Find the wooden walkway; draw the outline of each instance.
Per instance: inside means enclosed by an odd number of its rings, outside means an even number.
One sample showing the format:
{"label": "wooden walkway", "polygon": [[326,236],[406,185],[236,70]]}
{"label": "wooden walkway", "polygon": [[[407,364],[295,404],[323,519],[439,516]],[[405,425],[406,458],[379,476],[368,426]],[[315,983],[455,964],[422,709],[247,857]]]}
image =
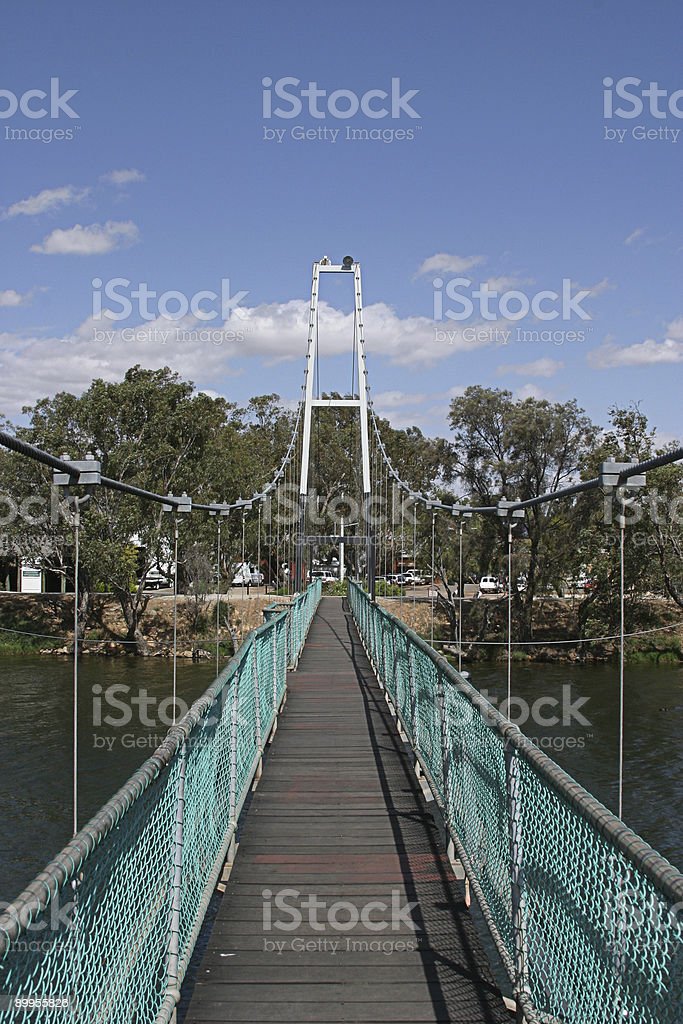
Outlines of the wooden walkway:
{"label": "wooden walkway", "polygon": [[[464,902],[462,884],[455,880],[405,750],[360,643],[346,600],[323,598],[297,671],[290,674],[288,701],[248,813],[232,875],[204,931],[178,1014],[182,1024],[217,1022],[374,1022],[496,1024],[511,1020],[489,972]],[[344,928],[372,900],[392,906],[392,894],[399,907],[412,901],[416,908],[392,929],[391,909],[371,908],[371,919],[387,927],[372,931],[360,921],[343,932],[328,921],[328,911]],[[285,888],[285,906],[301,912],[304,920],[292,931],[279,930],[275,924],[293,924],[293,910],[277,909],[274,897]],[[327,907],[314,912],[300,905],[311,894]],[[263,908],[271,915],[270,929]]]}

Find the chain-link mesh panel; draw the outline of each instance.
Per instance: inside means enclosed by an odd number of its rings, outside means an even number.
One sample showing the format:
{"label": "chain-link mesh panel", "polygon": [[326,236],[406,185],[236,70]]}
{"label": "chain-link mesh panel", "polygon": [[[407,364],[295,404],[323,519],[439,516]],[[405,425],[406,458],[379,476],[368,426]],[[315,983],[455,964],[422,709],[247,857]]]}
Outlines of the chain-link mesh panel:
{"label": "chain-link mesh panel", "polygon": [[[141,1022],[154,1019],[165,992],[165,959],[168,946],[172,852],[175,835],[177,777],[179,761],[176,755],[158,777],[142,792],[101,844],[94,847],[83,863],[59,878],[44,877],[52,896],[44,910],[14,905],[23,926],[0,967],[1,983],[0,1021],[64,1020]],[[68,1011],[61,1006],[22,1007],[22,1000],[66,1002]]]}
{"label": "chain-link mesh panel", "polygon": [[576,1019],[591,1024],[604,1021],[604,1008],[611,1005],[615,1021],[637,1021],[641,1024],[679,1024],[683,1019],[683,907],[673,905],[648,876],[608,839],[596,832],[595,827],[519,754],[521,793],[520,817],[524,864],[523,917],[529,991],[535,1006],[559,1020]]}
{"label": "chain-link mesh panel", "polygon": [[318,580],[287,609],[251,633],[237,654],[179,724],[172,728],[159,749],[0,918],[0,1024],[48,1024],[71,1020],[91,1024],[153,1024],[169,1020],[210,898],[264,744],[285,693],[290,654],[297,660],[322,591]]}
{"label": "chain-link mesh panel", "polygon": [[504,749],[501,737],[493,731],[456,685],[446,683],[444,692],[445,706],[448,782],[446,803],[449,820],[464,849],[485,896],[486,902],[510,956],[514,959],[514,940],[511,922],[511,891],[509,867],[510,858]]}
{"label": "chain-link mesh panel", "polygon": [[527,1021],[536,1024],[679,1024],[683,1021],[683,876],[567,775],[502,716],[435,651],[394,616],[375,605],[357,584],[349,583],[349,601],[360,635],[379,679],[386,688],[429,780],[461,859],[493,935]]}

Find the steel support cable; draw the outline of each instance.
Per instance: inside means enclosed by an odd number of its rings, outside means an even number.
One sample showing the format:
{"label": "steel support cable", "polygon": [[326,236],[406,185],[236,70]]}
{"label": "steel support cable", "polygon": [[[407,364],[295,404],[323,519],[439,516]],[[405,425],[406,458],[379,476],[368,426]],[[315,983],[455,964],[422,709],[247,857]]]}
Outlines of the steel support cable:
{"label": "steel support cable", "polygon": [[[554,640],[514,641],[512,646],[553,646],[564,644],[594,643],[612,640],[620,639],[621,633],[595,637]],[[0,627],[0,632],[40,639],[54,640],[68,642],[71,638],[67,636],[52,634],[45,634],[5,627]],[[683,623],[677,622],[663,626],[655,627],[645,630],[624,633],[625,639],[643,636],[679,628]],[[138,641],[130,641],[113,638],[106,639],[85,637],[80,639],[79,644],[92,643],[96,644],[109,643],[115,643],[121,645],[135,645]],[[472,646],[507,646],[507,640],[501,641],[488,641],[469,640],[464,641]],[[435,645],[443,644],[448,645],[454,641],[448,640],[434,640]],[[201,641],[212,642],[212,637],[200,638]]]}
{"label": "steel support cable", "polygon": [[[71,463],[18,438],[6,431],[0,429],[0,444],[12,451],[30,458],[57,471],[67,474],[71,477],[77,476]],[[198,511],[230,511],[243,508],[259,500],[263,500],[268,492],[273,488],[287,459],[293,450],[298,434],[303,404],[299,403],[297,416],[288,449],[277,473],[261,492],[254,494],[252,498],[242,499],[232,503],[193,503],[192,508]],[[122,481],[102,475],[100,479],[101,485],[109,489],[128,494],[147,500],[177,507],[185,503],[181,497],[170,495],[162,495]]]}
{"label": "steel support cable", "polygon": [[432,645],[434,640],[434,626],[435,604],[435,533],[436,509],[433,509],[431,520],[431,593],[430,608],[431,630],[431,639]]}
{"label": "steel support cable", "polygon": [[79,621],[79,576],[80,554],[80,512],[77,504],[75,511],[74,522],[74,646],[73,669],[73,834],[76,835],[78,831],[78,655],[79,645],[78,641]]}
{"label": "steel support cable", "polygon": [[259,502],[258,511],[257,542],[257,594],[258,594],[260,585],[261,563],[261,541],[262,519],[262,514],[261,505]]}
{"label": "steel support cable", "polygon": [[219,646],[220,624],[221,588],[221,519],[219,515],[217,518],[217,588],[216,611],[216,677],[219,673]]}
{"label": "steel support cable", "polygon": [[511,651],[512,647],[512,545],[513,539],[512,535],[513,523],[511,517],[508,521],[508,567],[507,622],[507,699],[508,717],[510,708],[511,694],[511,681],[512,655]]}
{"label": "steel support cable", "polygon": [[[374,428],[377,433],[381,449],[393,476],[402,487],[414,494],[416,500],[445,511],[472,512],[483,514],[497,514],[498,506],[475,506],[456,503],[451,505],[431,499],[421,494],[412,492],[410,487],[401,478],[393,467],[380,436],[374,412],[371,410]],[[507,507],[508,511],[528,508],[562,498],[601,488],[601,481],[598,477],[520,501],[513,502]],[[618,483],[627,486],[629,477],[643,474],[651,470],[683,460],[683,446],[631,466],[620,472]]]}
{"label": "steel support cable", "polygon": [[172,674],[173,680],[173,701],[172,724],[176,725],[177,705],[176,699],[177,693],[177,609],[178,587],[178,529],[177,510],[173,512],[174,535],[174,576],[173,599],[173,670]]}
{"label": "steel support cable", "polygon": [[[414,502],[412,507],[413,523],[413,545],[412,556],[413,570],[416,571],[416,561],[417,539],[417,503]],[[413,583],[413,598],[412,600],[413,610],[415,610],[416,602],[416,597],[415,586]]]}
{"label": "steel support cable", "polygon": [[463,604],[463,591],[464,587],[463,580],[463,520],[460,518],[459,527],[459,559],[458,602],[459,609],[458,624],[458,671],[462,672],[462,648]]}
{"label": "steel support cable", "polygon": [[625,646],[624,642],[625,630],[625,588],[624,584],[625,576],[624,548],[625,542],[625,521],[622,515],[619,526],[620,538],[619,556],[620,566],[620,631],[619,654],[619,731],[618,742],[619,746],[618,767],[618,817],[622,819],[623,803],[624,759],[624,668]]}

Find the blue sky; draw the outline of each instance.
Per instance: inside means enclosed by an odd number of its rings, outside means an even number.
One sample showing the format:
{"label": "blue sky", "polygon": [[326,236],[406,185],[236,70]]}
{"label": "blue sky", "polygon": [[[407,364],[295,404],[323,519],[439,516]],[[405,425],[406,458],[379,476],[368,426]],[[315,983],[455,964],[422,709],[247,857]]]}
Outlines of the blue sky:
{"label": "blue sky", "polygon": [[[172,365],[202,388],[238,401],[269,390],[295,401],[302,381],[311,261],[351,254],[363,264],[368,364],[376,408],[400,427],[416,422],[428,432],[446,434],[448,399],[473,382],[560,401],[574,397],[602,424],[612,403],[639,401],[664,440],[682,434],[679,415],[683,336],[681,174],[683,159],[683,71],[679,57],[683,15],[678,4],[526,2],[344,5],[181,3],[126,3],[113,5],[6,3],[0,62],[0,411],[16,418],[22,405],[63,388],[81,392],[95,375],[118,380],[129,364]],[[93,319],[93,294],[117,277],[162,293],[220,292],[224,278],[240,302],[227,321],[165,320],[153,302],[146,321],[137,306],[126,320]],[[519,291],[529,302],[541,291],[588,293],[568,320],[508,319],[494,302],[494,320],[484,320],[476,302],[467,320],[435,319],[435,279],[468,279],[457,291],[470,297],[485,281],[499,292]],[[346,389],[350,376],[350,289],[327,278],[321,315],[321,385]],[[300,116],[264,118],[262,82],[290,78],[326,91],[315,118],[303,104]],[[604,116],[603,79],[642,81],[627,88],[636,96],[653,81],[665,94],[635,117]],[[383,118],[339,117],[326,106],[329,94],[343,89],[336,112],[373,89],[391,92],[393,79],[400,94],[417,93]],[[41,119],[10,111],[30,89],[49,91],[56,78],[59,95],[78,90]],[[207,339],[189,340],[177,330],[221,330]],[[386,135],[345,139],[347,129]],[[612,106],[631,113],[635,104],[616,98]],[[517,329],[558,333],[518,336]],[[302,130],[323,135],[300,140]]]}

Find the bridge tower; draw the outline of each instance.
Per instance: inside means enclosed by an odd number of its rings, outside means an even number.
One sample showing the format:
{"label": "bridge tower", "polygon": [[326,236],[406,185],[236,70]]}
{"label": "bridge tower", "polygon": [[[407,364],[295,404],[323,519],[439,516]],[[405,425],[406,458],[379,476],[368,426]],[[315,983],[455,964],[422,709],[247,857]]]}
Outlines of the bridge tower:
{"label": "bridge tower", "polygon": [[[359,410],[363,510],[368,508],[371,493],[367,373],[365,359],[361,267],[351,256],[345,256],[341,264],[333,264],[326,257],[313,263],[304,392],[302,447],[299,493],[300,501],[300,528],[297,542],[296,589],[306,587],[304,554],[307,544],[306,533],[306,508],[309,489],[310,454],[313,413],[316,408],[351,407]],[[353,349],[356,374],[354,382],[355,394],[350,398],[328,399],[314,397],[314,384],[318,351],[318,308],[320,276],[324,274],[344,274],[353,282],[354,296]],[[367,567],[369,588],[374,597],[374,543],[372,530],[368,519],[364,541],[367,551]],[[316,537],[317,542],[333,542],[337,537]],[[356,539],[346,536],[345,541],[349,543]]]}

